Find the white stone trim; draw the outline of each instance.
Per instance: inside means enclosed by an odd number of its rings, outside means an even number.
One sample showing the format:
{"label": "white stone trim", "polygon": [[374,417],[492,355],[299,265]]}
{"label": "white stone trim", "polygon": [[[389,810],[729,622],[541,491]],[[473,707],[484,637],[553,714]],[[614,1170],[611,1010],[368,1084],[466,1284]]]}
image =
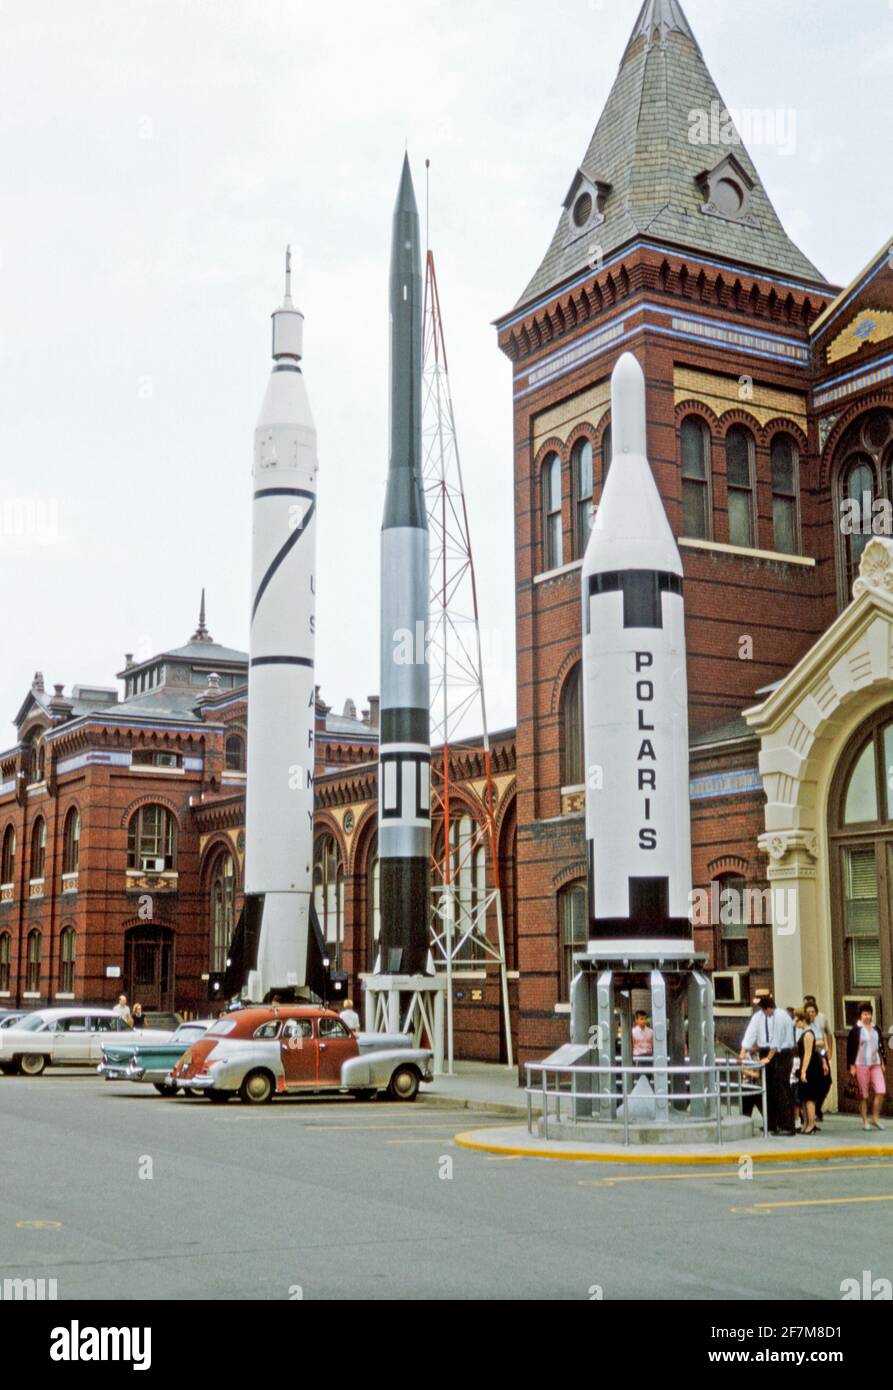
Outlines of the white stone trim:
{"label": "white stone trim", "polygon": [[815,567],[816,561],[811,557],[746,547],[691,538],[678,538],[678,545],[685,548],[731,555],[749,559],[755,559],[804,567]]}
{"label": "white stone trim", "polygon": [[532,582],[535,584],[540,584],[582,569],[583,560],[579,559],[568,563],[552,570],[535,575]]}

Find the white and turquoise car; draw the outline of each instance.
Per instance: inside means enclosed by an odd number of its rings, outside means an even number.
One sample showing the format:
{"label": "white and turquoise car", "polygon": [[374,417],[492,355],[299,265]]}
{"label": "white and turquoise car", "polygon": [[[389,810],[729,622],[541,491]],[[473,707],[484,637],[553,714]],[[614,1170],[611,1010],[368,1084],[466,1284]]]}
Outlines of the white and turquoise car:
{"label": "white and turquoise car", "polygon": [[108,1080],[126,1080],[152,1084],[159,1093],[166,1096],[174,1096],[179,1088],[170,1080],[170,1073],[177,1062],[190,1046],[204,1036],[213,1020],[198,1020],[181,1023],[169,1040],[159,1040],[138,1034],[134,1036],[110,1035],[102,1042],[102,1061],[96,1070]]}

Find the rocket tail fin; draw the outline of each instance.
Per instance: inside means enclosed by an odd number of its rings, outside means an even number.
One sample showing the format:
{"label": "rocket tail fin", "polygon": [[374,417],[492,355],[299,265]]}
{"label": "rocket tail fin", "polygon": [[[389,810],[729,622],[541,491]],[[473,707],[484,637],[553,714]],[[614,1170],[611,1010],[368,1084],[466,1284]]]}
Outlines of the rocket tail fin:
{"label": "rocket tail fin", "polygon": [[256,968],[264,899],[263,895],[250,895],[246,898],[230,943],[228,954],[229,961],[223,978],[223,993],[227,1000],[239,995],[247,985],[250,973]]}
{"label": "rocket tail fin", "polygon": [[307,944],[306,986],[322,1000],[326,1000],[330,992],[330,967],[325,964],[327,957],[327,948],[314,903],[311,896],[309,907],[309,928]]}

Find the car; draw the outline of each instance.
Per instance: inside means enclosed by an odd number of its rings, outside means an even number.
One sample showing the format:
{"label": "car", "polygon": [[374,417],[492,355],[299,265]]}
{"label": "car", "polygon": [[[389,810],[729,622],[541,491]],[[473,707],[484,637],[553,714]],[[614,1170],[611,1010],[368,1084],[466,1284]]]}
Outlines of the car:
{"label": "car", "polygon": [[5,1009],[0,1012],[0,1029],[8,1028],[15,1025],[20,1020],[27,1016],[27,1011],[10,1009]]}
{"label": "car", "polygon": [[145,1041],[143,1030],[134,1037],[114,1034],[101,1041],[102,1060],[96,1070],[108,1080],[126,1080],[153,1084],[159,1093],[166,1096],[176,1095],[178,1087],[170,1081],[170,1073],[174,1065],[191,1044],[202,1038],[214,1020],[196,1020],[180,1024],[168,1041]]}
{"label": "car", "polygon": [[132,1030],[111,1008],[92,1006],[37,1009],[8,1028],[0,1031],[0,1070],[7,1072],[17,1071],[28,1076],[39,1076],[48,1065],[80,1065],[101,1060],[101,1043],[112,1034],[137,1041],[168,1041],[172,1030]]}
{"label": "car", "polygon": [[244,1104],[261,1104],[272,1100],[274,1095],[308,1092],[348,1092],[359,1098],[374,1098],[381,1090],[397,1101],[415,1101],[421,1083],[433,1078],[433,1053],[426,1048],[416,1048],[408,1034],[354,1034],[334,1011],[320,1006],[244,1007],[219,1017],[201,1040],[189,1048],[171,1070],[171,1084],[204,1092],[212,1102],[225,1102],[237,1094]]}

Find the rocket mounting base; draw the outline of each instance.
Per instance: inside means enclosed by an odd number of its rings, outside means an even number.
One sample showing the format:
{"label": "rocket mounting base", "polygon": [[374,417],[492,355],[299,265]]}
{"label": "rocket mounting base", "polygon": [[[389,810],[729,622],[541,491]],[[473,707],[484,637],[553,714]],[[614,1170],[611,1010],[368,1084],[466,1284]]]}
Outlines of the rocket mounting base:
{"label": "rocket mounting base", "polygon": [[365,974],[359,976],[364,993],[365,1031],[373,1033],[411,1032],[415,1046],[423,1046],[426,1037],[433,1053],[434,1074],[444,1074],[444,1048],[445,980],[442,976]]}

